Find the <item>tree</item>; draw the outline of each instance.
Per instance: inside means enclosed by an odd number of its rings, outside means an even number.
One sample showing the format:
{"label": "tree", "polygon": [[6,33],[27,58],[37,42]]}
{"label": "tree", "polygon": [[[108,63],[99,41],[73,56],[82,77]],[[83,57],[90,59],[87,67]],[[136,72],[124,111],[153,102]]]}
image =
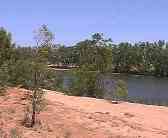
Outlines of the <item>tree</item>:
{"label": "tree", "polygon": [[103,38],[102,34],[97,33],[93,35],[91,40],[86,40],[78,43],[76,47],[79,47],[79,68],[76,69],[74,74],[76,78],[73,83],[73,85],[71,89],[71,93],[74,95],[87,96],[92,97],[103,98],[103,93],[101,87],[99,87],[101,81],[100,80],[102,79],[101,76],[102,73],[106,73],[110,71],[112,66],[112,48],[110,43],[108,42],[112,42]]}
{"label": "tree", "polygon": [[[47,63],[49,61],[50,51],[53,45],[54,35],[49,29],[47,25],[42,25],[40,28],[34,31],[35,33],[34,40],[35,38],[36,43],[38,58],[39,62],[41,60],[46,60]],[[45,62],[45,61],[41,61],[44,62]]]}
{"label": "tree", "polygon": [[112,66],[112,46],[109,39],[104,39],[102,35],[102,34],[97,33],[93,35],[91,40],[86,40],[78,43],[77,46],[79,46],[79,56],[80,62],[79,60],[79,65],[82,69],[84,67],[88,68],[88,70],[92,71],[105,72],[111,70]]}
{"label": "tree", "polygon": [[32,95],[32,114],[31,125],[29,126],[33,127],[36,121],[36,114],[38,105],[41,103],[42,95],[43,97],[43,92],[41,88],[41,85],[42,83],[45,79],[45,74],[47,70],[47,63],[48,59],[49,49],[50,48],[52,44],[53,36],[51,32],[49,31],[47,26],[46,25],[42,25],[38,30],[36,33],[35,38],[36,42],[37,46],[36,44],[37,49],[36,50],[36,54],[31,64],[32,69],[31,74],[32,78],[28,81],[30,81],[29,85],[31,90],[32,90],[33,94]]}
{"label": "tree", "polygon": [[42,65],[44,64],[38,63],[34,63],[36,62],[32,63],[32,81],[33,81],[31,85],[30,83],[30,87],[33,92],[32,97],[32,118],[31,125],[29,126],[33,127],[36,121],[36,113],[38,110],[38,105],[39,107],[42,102],[44,92],[43,91],[41,88],[41,85],[44,79],[45,79],[45,75],[44,75],[46,71],[45,69],[47,69]]}
{"label": "tree", "polygon": [[67,94],[78,96],[84,96],[98,98],[103,98],[103,93],[101,87],[99,87],[99,78],[100,80],[99,75],[101,75],[97,72],[94,72],[86,70],[85,69],[87,68],[78,68],[80,69],[75,69],[73,73],[73,75],[76,77],[72,80],[72,84],[70,88],[70,92]]}
{"label": "tree", "polygon": [[126,98],[128,95],[128,89],[126,83],[122,80],[118,80],[116,85],[116,89],[115,96],[117,98]]}
{"label": "tree", "polygon": [[11,59],[12,61],[13,51],[14,44],[12,44],[11,34],[5,30],[5,29],[1,27],[0,30],[0,89],[3,90],[4,90],[5,85],[7,85],[8,84],[9,76],[10,78],[9,73],[9,63]]}
{"label": "tree", "polygon": [[117,45],[114,46],[112,50],[113,54],[113,61],[114,71],[124,73],[137,73],[146,74],[146,73],[158,76],[168,76],[167,73],[166,68],[167,70],[167,52],[166,43],[163,41],[159,40],[158,42],[152,42],[154,43],[146,42],[141,42],[133,44],[125,43],[121,43]]}
{"label": "tree", "polygon": [[42,47],[52,47],[53,45],[53,43],[52,43],[54,39],[54,35],[49,29],[47,25],[43,24],[44,25],[41,25],[38,29],[34,31],[35,35],[34,38],[36,42],[36,46],[39,47],[39,46]]}
{"label": "tree", "polygon": [[1,27],[0,30],[0,67],[5,61],[6,63],[6,61],[11,59],[12,51],[12,45],[13,47],[11,40],[11,34],[7,32],[4,28]]}

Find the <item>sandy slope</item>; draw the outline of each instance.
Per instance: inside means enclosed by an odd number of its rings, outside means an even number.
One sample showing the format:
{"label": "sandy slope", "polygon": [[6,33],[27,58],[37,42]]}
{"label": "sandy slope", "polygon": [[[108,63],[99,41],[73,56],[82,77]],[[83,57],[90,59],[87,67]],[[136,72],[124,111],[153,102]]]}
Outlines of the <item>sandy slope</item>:
{"label": "sandy slope", "polygon": [[42,124],[36,126],[33,128],[26,128],[21,125],[21,122],[24,115],[23,111],[26,105],[26,101],[23,94],[24,89],[15,89],[17,88],[9,90],[7,95],[3,97],[0,97],[0,127],[3,131],[8,132],[13,128],[17,128],[17,130],[21,133],[23,137],[28,138],[168,138],[168,108],[164,107],[142,105],[140,104],[123,103],[117,104],[113,104],[107,101],[89,98],[75,97],[71,96],[67,96],[54,92],[48,91],[45,96],[48,103],[46,110],[39,114],[38,116]]}

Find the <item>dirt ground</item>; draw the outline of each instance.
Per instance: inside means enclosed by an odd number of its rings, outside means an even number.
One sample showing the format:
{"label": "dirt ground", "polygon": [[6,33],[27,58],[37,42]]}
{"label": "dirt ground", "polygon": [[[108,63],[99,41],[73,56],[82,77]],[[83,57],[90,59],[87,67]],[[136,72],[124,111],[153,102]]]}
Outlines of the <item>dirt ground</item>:
{"label": "dirt ground", "polygon": [[46,108],[41,113],[37,115],[39,122],[34,128],[27,128],[22,125],[22,123],[24,116],[24,111],[27,104],[26,94],[27,92],[26,90],[17,88],[10,88],[4,96],[0,96],[0,138],[6,138],[11,137],[9,135],[18,133],[22,138],[168,138],[168,107],[163,107],[138,104],[125,103],[113,104],[108,101],[98,99],[81,97],[66,96],[62,94],[51,91],[46,91],[45,98],[47,102]]}

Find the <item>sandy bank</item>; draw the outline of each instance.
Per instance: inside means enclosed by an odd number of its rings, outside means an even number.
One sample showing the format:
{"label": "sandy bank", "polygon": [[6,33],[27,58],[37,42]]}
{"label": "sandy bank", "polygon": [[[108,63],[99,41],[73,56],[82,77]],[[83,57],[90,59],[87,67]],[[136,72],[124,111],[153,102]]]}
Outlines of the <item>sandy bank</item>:
{"label": "sandy bank", "polygon": [[66,96],[52,91],[48,91],[45,96],[48,104],[46,109],[37,116],[41,121],[41,125],[31,129],[23,127],[20,122],[23,117],[24,113],[24,109],[26,105],[26,99],[24,99],[23,89],[18,89],[10,89],[5,97],[0,97],[0,128],[7,131],[14,127],[18,129],[22,134],[26,138],[168,138],[168,108],[166,107],[153,106],[127,103],[113,104],[108,101],[90,98],[80,97]]}

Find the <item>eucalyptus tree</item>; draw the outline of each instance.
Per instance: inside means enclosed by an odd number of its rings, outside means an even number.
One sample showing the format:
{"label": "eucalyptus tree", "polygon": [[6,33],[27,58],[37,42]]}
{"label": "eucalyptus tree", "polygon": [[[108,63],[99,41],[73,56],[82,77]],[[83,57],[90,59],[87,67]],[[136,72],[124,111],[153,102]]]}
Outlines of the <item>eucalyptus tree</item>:
{"label": "eucalyptus tree", "polygon": [[9,75],[9,65],[11,59],[12,61],[13,56],[12,58],[13,54],[13,50],[14,44],[12,44],[12,40],[11,33],[7,32],[7,30],[5,30],[5,29],[1,27],[0,30],[0,88],[4,89],[4,86],[7,85],[8,85],[8,81],[10,76]]}
{"label": "eucalyptus tree", "polygon": [[11,58],[12,48],[13,46],[11,38],[11,33],[8,32],[3,28],[1,26],[0,31],[0,65],[1,65],[8,60],[12,59]]}
{"label": "eucalyptus tree", "polygon": [[32,91],[33,92],[32,97],[32,114],[31,125],[29,126],[33,127],[36,121],[36,115],[38,104],[40,104],[41,100],[43,96],[43,92],[41,88],[44,80],[45,80],[45,75],[46,75],[48,59],[49,55],[49,51],[52,46],[52,42],[54,38],[54,36],[52,32],[50,31],[46,25],[42,25],[39,29],[35,31],[35,38],[34,36],[36,43],[36,51],[33,59],[31,63],[31,79],[29,80],[29,84],[30,88]]}
{"label": "eucalyptus tree", "polygon": [[41,62],[45,62],[40,60],[46,60],[47,64],[48,63],[51,49],[53,47],[54,35],[49,29],[47,25],[43,24],[42,26],[41,24],[41,27],[34,31],[34,39],[36,43],[37,52],[36,55],[37,58],[36,59]]}
{"label": "eucalyptus tree", "polygon": [[111,40],[104,39],[103,35],[98,33],[97,33],[93,35],[91,39],[88,39],[77,43],[76,48],[78,48],[79,64],[79,68],[75,69],[74,73],[76,77],[72,85],[71,93],[74,95],[86,96],[93,97],[102,98],[103,96],[102,87],[100,87],[101,80],[102,78],[101,77],[102,73],[106,73],[112,70],[112,51]]}
{"label": "eucalyptus tree", "polygon": [[103,34],[97,33],[93,35],[92,34],[92,39],[89,40],[89,39],[79,42],[77,45],[79,48],[79,63],[80,67],[82,66],[87,68],[88,70],[93,71],[106,72],[106,71],[111,69],[112,65],[112,47],[111,40],[109,39],[104,39]]}

